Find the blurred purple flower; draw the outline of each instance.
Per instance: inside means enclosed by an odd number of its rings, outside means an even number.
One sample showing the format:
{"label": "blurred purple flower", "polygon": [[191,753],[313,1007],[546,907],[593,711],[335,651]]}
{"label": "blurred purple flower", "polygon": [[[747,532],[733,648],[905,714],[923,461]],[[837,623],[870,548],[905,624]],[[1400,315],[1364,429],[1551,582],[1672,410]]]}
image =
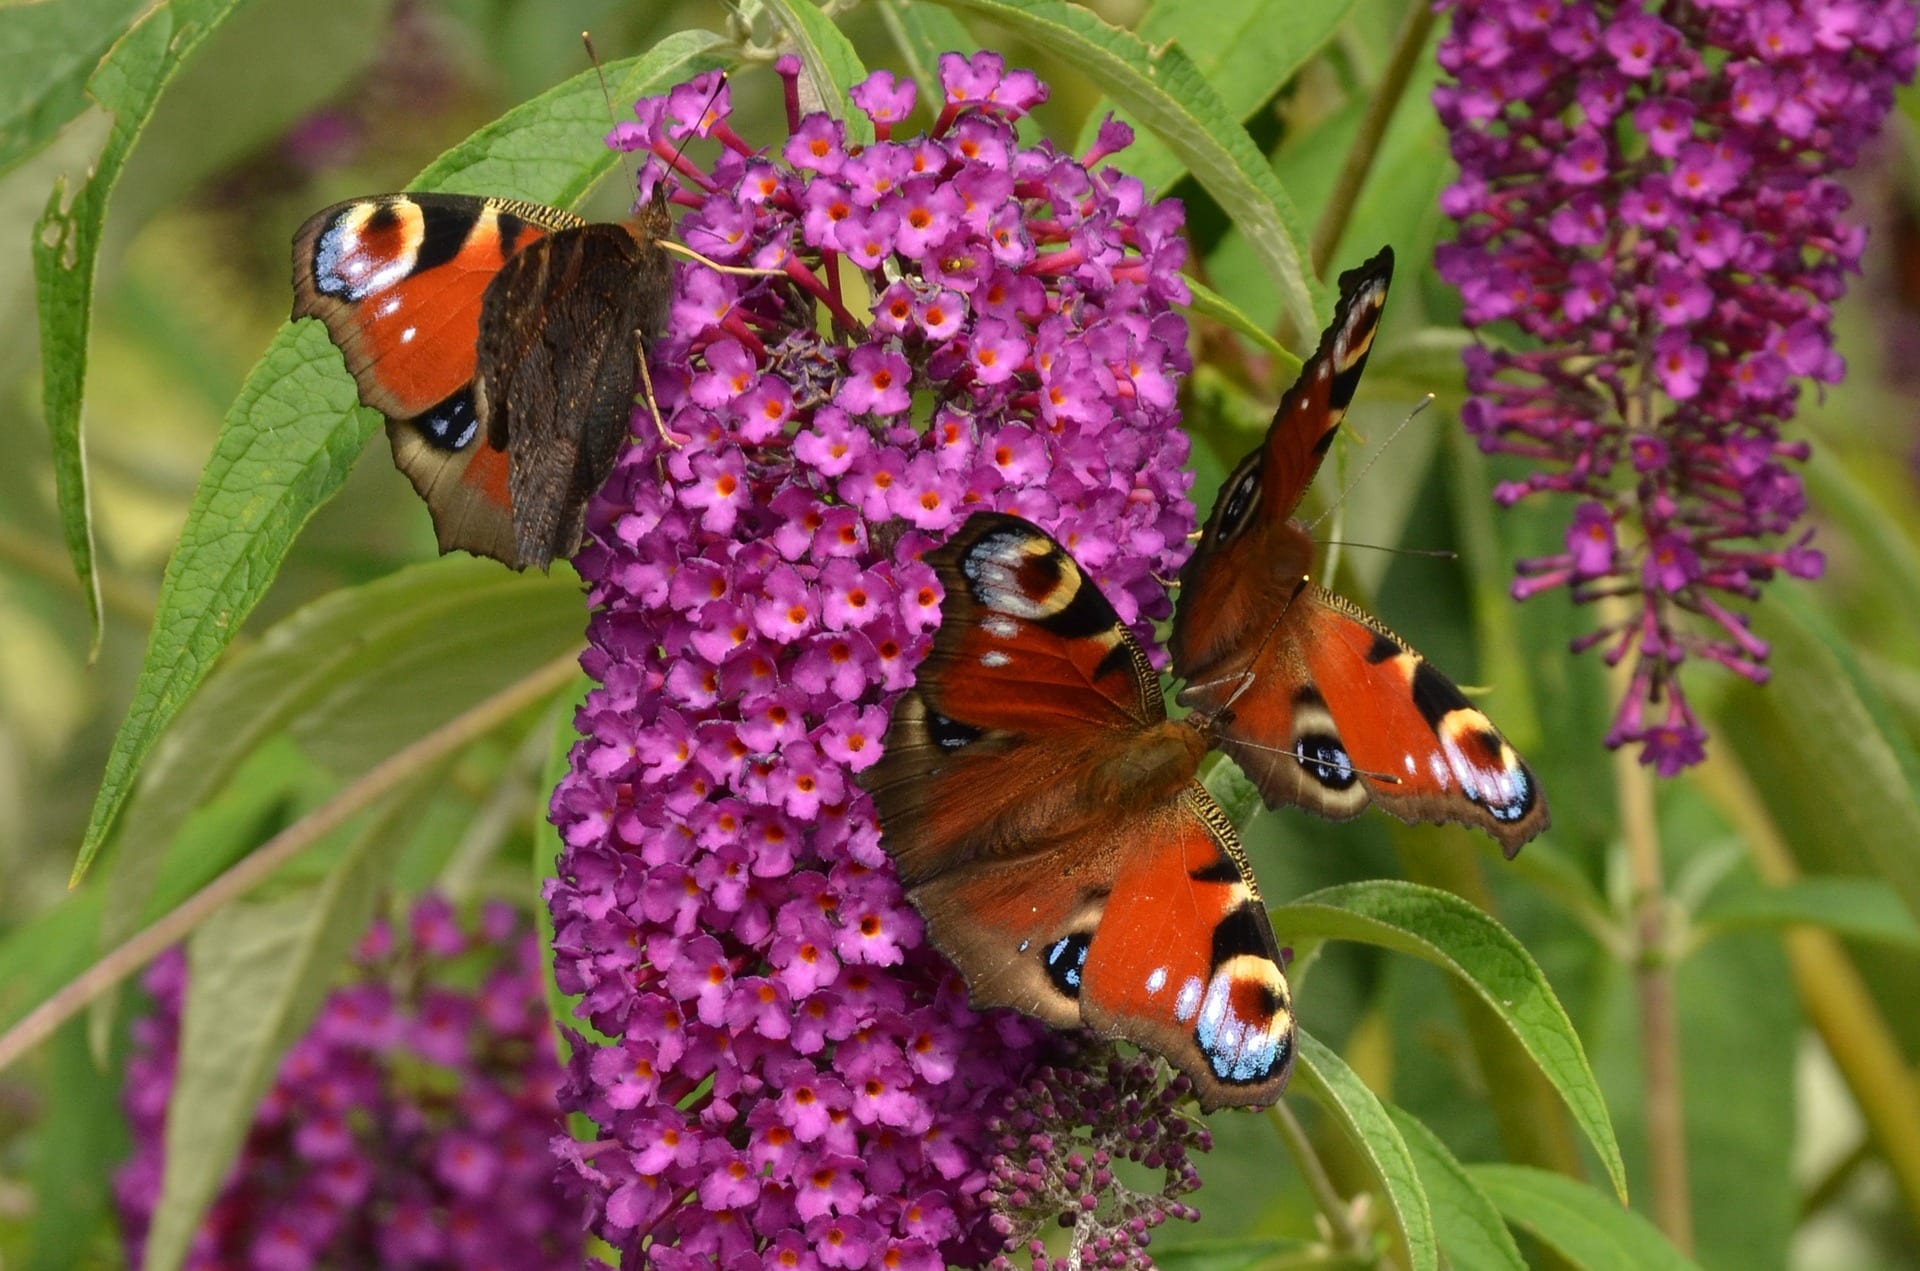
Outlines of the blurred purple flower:
{"label": "blurred purple flower", "polygon": [[1435,259],[1441,275],[1459,288],[1470,328],[1509,318],[1533,339],[1523,347],[1471,351],[1464,421],[1485,449],[1523,456],[1540,470],[1495,492],[1502,504],[1547,491],[1579,499],[1565,553],[1519,562],[1516,598],[1567,585],[1578,602],[1620,596],[1629,608],[1575,644],[1604,647],[1609,665],[1632,658],[1632,679],[1606,743],[1639,745],[1641,760],[1670,776],[1703,757],[1705,733],[1681,690],[1677,671],[1688,658],[1704,658],[1760,682],[1768,650],[1724,599],[1752,600],[1776,573],[1817,577],[1824,560],[1794,528],[1806,509],[1800,481],[1788,465],[1807,458],[1807,444],[1782,438],[1802,382],[1836,383],[1845,369],[1830,340],[1831,307],[1858,263],[1865,233],[1841,219],[1850,200],[1829,175],[1852,165],[1916,66],[1913,0],[1720,0],[1643,4],[1580,0],[1456,0],[1438,61],[1452,79],[1434,92],[1461,176],[1441,197],[1460,234]]}
{"label": "blurred purple flower", "polygon": [[[538,939],[522,918],[504,904],[485,908],[472,955],[462,955],[469,939],[444,901],[428,897],[415,906],[405,940],[378,923],[356,953],[355,979],[330,995],[309,1032],[292,1047],[245,1140],[241,1155],[195,1235],[186,1267],[208,1271],[232,1267],[577,1268],[584,1246],[582,1213],[555,1181],[549,1142],[565,1126],[555,1097],[562,1078],[547,1017]],[[135,1152],[115,1177],[115,1188],[131,1265],[139,1265],[163,1178],[166,1114],[175,1076],[187,971],[186,955],[176,948],[156,960],[143,982],[157,1009],[135,1023],[124,1096]]]}
{"label": "blurred purple flower", "polygon": [[1163,586],[1187,548],[1186,443],[1168,387],[1188,370],[1178,205],[1148,205],[1138,182],[1110,169],[1093,174],[1046,143],[1022,147],[1012,127],[1045,87],[984,53],[941,58],[945,97],[930,135],[893,140],[887,125],[911,109],[911,91],[879,75],[853,92],[881,139],[857,149],[828,115],[797,116],[797,59],[783,58],[791,131],[775,162],[731,132],[727,87],[711,75],[639,104],[613,141],[652,154],[640,178],[644,201],[694,124],[721,146],[710,172],[677,162],[682,240],[726,262],[784,271],[776,280],[681,266],[670,328],[651,353],[658,404],[685,445],[663,450],[648,416],[590,516],[590,537],[576,561],[595,607],[583,666],[597,683],[576,718],[584,737],[551,806],[566,847],[550,887],[558,979],[602,1040],[577,1037],[563,1104],[598,1127],[592,1142],[560,1142],[564,1171],[592,1204],[594,1230],[626,1256],[659,1265],[977,1266],[1001,1245],[986,1199],[995,1140],[989,1113],[1035,1064],[1044,1030],[1007,1012],[978,1016],[901,892],[854,774],[876,760],[892,697],[908,686],[939,618],[940,587],[919,557],[977,507],[1033,517],[1077,553],[1126,620],[1143,625],[1169,611]]}

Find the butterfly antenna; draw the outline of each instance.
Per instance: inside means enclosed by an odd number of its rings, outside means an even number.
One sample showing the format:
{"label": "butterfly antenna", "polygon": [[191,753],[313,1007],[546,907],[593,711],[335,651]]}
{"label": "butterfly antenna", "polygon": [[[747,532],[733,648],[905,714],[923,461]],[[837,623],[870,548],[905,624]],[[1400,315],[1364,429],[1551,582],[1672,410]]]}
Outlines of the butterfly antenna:
{"label": "butterfly antenna", "polygon": [[619,122],[609,84],[604,72],[604,67],[598,55],[590,32],[582,30],[581,37],[586,53],[599,81],[610,121],[616,128]]}
{"label": "butterfly antenna", "polygon": [[1380,446],[1373,451],[1362,468],[1320,515],[1306,526],[1309,533],[1337,509],[1359,484],[1392,443],[1435,399],[1434,393],[1428,392]]}
{"label": "butterfly antenna", "polygon": [[1397,555],[1427,557],[1451,560],[1458,559],[1458,553],[1449,549],[1420,549],[1388,546],[1370,543],[1333,539],[1315,540],[1316,545],[1344,548],[1375,550]]}

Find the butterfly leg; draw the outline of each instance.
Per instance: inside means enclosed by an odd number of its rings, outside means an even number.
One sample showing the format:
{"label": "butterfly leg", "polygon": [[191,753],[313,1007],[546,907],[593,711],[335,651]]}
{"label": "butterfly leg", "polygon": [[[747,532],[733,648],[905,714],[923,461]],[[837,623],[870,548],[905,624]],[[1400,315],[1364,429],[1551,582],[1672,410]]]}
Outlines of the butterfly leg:
{"label": "butterfly leg", "polygon": [[672,449],[679,449],[686,439],[675,434],[666,425],[659,409],[651,381],[648,361],[647,340],[643,332],[635,332],[637,358],[640,374],[643,397],[656,429],[665,445]]}

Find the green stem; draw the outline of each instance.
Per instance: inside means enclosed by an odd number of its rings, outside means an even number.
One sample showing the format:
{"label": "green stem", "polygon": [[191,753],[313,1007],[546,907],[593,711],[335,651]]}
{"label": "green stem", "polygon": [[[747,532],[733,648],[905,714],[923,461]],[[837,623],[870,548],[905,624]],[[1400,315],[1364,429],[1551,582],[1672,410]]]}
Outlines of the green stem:
{"label": "green stem", "polygon": [[1317,1207],[1328,1223],[1339,1251],[1363,1257],[1371,1251],[1367,1235],[1354,1223],[1352,1212],[1334,1184],[1303,1126],[1283,1100],[1268,1107],[1266,1113],[1292,1157]]}
{"label": "green stem", "polygon": [[1409,6],[1388,61],[1375,88],[1355,138],[1313,234],[1310,247],[1311,262],[1315,276],[1324,276],[1375,160],[1385,132],[1423,55],[1435,21],[1431,6],[1418,0]]}
{"label": "green stem", "polygon": [[[1658,1226],[1678,1249],[1691,1255],[1693,1240],[1684,1110],[1681,1084],[1679,1028],[1673,988],[1668,900],[1665,891],[1652,773],[1635,755],[1623,747],[1614,753],[1614,769],[1621,828],[1632,889],[1637,949],[1635,980],[1638,1003],[1653,1216]],[[1627,692],[1625,672],[1616,678]]]}

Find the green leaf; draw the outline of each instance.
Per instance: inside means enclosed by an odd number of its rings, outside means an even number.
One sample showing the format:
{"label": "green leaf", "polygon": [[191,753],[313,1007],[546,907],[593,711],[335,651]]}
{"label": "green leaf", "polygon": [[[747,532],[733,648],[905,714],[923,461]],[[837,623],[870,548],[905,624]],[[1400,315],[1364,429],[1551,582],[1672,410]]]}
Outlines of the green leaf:
{"label": "green leaf", "polygon": [[[626,157],[603,144],[607,128],[607,104],[598,73],[590,71],[575,76],[499,117],[440,155],[409,184],[408,189],[521,198],[562,208],[573,208],[608,173],[623,165]],[[670,34],[641,57],[610,62],[604,69],[616,109],[640,96],[652,94],[700,72],[727,65],[720,52],[728,46],[721,36],[703,29]]]}
{"label": "green leaf", "polygon": [[1617,1193],[1626,1198],[1625,1169],[1602,1095],[1575,1030],[1537,964],[1515,938],[1488,915],[1453,893],[1393,880],[1376,880],[1330,887],[1271,911],[1272,923],[1283,944],[1309,939],[1353,939],[1422,958],[1461,978],[1499,1015],[1560,1095],[1604,1165]]}
{"label": "green leaf", "polygon": [[1183,279],[1192,296],[1189,311],[1215,320],[1240,334],[1274,359],[1276,375],[1281,376],[1297,375],[1304,362],[1276,340],[1259,324],[1223,296],[1189,276]]}
{"label": "green leaf", "polygon": [[183,821],[229,782],[240,765],[275,735],[290,729],[306,755],[332,764],[336,776],[352,778],[461,712],[579,644],[584,620],[576,584],[568,577],[513,574],[490,561],[450,557],[326,595],[276,625],[242,655],[215,671],[155,749],[123,817],[125,826],[107,883],[108,905],[101,931],[102,946],[116,945],[145,917],[163,860],[193,876],[193,890],[229,863],[221,856],[181,862],[169,850]]}
{"label": "green leaf", "polygon": [[762,5],[773,15],[802,59],[824,111],[845,124],[849,142],[865,146],[875,140],[872,122],[863,111],[853,108],[847,92],[867,77],[867,72],[854,47],[831,18],[809,0],[759,0]]}
{"label": "green leaf", "polygon": [[945,0],[950,6],[979,13],[1045,47],[1109,92],[1140,124],[1160,138],[1219,204],[1257,254],[1279,289],[1283,313],[1296,331],[1319,332],[1324,289],[1310,275],[1306,262],[1308,237],[1290,198],[1237,118],[1177,45],[1156,49],[1084,8],[1054,0]]}
{"label": "green leaf", "polygon": [[66,543],[89,608],[91,654],[97,651],[101,633],[99,584],[95,571],[89,498],[81,435],[81,418],[91,327],[92,296],[102,227],[110,195],[131,150],[146,125],[163,88],[202,40],[230,14],[240,0],[172,0],[151,7],[114,45],[87,80],[87,92],[114,120],[103,151],[76,189],[60,177],[34,230],[32,243],[40,327],[44,410],[52,450],[57,499]]}
{"label": "green leaf", "polygon": [[19,4],[0,9],[0,173],[6,172],[37,151],[87,106],[86,83],[100,61],[141,8],[142,0],[45,0],[41,3]]}
{"label": "green leaf", "polygon": [[1696,1264],[1681,1254],[1645,1219],[1584,1184],[1559,1174],[1527,1166],[1489,1164],[1466,1167],[1469,1174],[1510,1223],[1526,1231],[1585,1271],[1697,1271]]}
{"label": "green leaf", "polygon": [[[337,491],[379,418],[357,406],[357,389],[318,321],[284,326],[250,376],[226,420],[165,575],[156,620],[130,708],[113,745],[73,874],[84,875],[108,833],[150,749],[270,585],[300,526]],[[488,192],[543,202],[571,202],[618,160],[602,143],[604,104],[597,75],[588,72],[517,108],[434,162],[416,184],[422,188],[475,190],[479,183],[498,181]],[[645,57],[607,67],[618,94],[639,96],[710,64],[717,37],[697,31],[669,37]]]}
{"label": "green leaf", "polygon": [[1768,603],[1755,614],[1755,631],[1773,645],[1773,676],[1766,688],[1751,693],[1793,742],[1793,780],[1785,788],[1763,783],[1762,792],[1778,817],[1781,807],[1819,791],[1817,815],[1809,818],[1808,830],[1835,843],[1892,887],[1912,915],[1920,916],[1920,762],[1859,664],[1849,641],[1816,606],[1812,592],[1803,585],[1782,582],[1769,589]]}
{"label": "green leaf", "polygon": [[[1243,121],[1285,84],[1334,34],[1354,0],[1157,0],[1134,30],[1139,39],[1156,46],[1175,41],[1196,69],[1205,76],[1234,120]],[[1166,191],[1186,173],[1186,166],[1162,140],[1148,133],[1125,152],[1121,165],[1153,190]],[[1074,149],[1077,154],[1089,149],[1102,119],[1115,111],[1113,102],[1102,100],[1089,115]],[[1124,110],[1120,116],[1134,122]]]}
{"label": "green leaf", "polygon": [[1410,1151],[1432,1211],[1439,1244],[1450,1265],[1463,1271],[1507,1268],[1524,1271],[1527,1265],[1495,1206],[1467,1171],[1432,1131],[1404,1109],[1389,1104],[1387,1109]]}
{"label": "green leaf", "polygon": [[165,1137],[166,1171],[143,1263],[144,1271],[170,1271],[181,1264],[203,1215],[225,1178],[287,1048],[305,1031],[319,1010],[337,969],[373,916],[376,896],[393,854],[374,849],[388,842],[393,820],[409,814],[406,794],[394,795],[351,840],[323,887],[263,903],[234,903],[207,921],[188,943],[189,980],[181,1027],[178,1074],[169,1104]]}
{"label": "green leaf", "polygon": [[1752,883],[1730,886],[1715,894],[1696,913],[1694,921],[1707,937],[1729,931],[1807,925],[1821,927],[1841,935],[1911,949],[1920,949],[1920,926],[1896,894],[1878,878],[1808,877],[1778,887]]}
{"label": "green leaf", "polygon": [[1382,1103],[1340,1056],[1300,1029],[1297,1038],[1295,1081],[1333,1117],[1382,1187],[1381,1196],[1401,1230],[1413,1271],[1437,1271],[1438,1251],[1428,1199],[1411,1152]]}
{"label": "green leaf", "polygon": [[906,68],[918,85],[920,103],[932,114],[938,113],[944,92],[939,76],[938,56],[946,51],[969,55],[979,47],[978,42],[956,17],[936,5],[915,0],[882,0],[879,11]]}
{"label": "green leaf", "polygon": [[379,417],[360,409],[352,382],[335,373],[339,357],[319,323],[305,323],[274,343],[251,375],[225,423],[164,576],[156,618],[133,699],[116,739],[74,873],[76,882],[86,872],[148,751],[212,666],[264,592],[294,538],[311,514],[338,490]]}

